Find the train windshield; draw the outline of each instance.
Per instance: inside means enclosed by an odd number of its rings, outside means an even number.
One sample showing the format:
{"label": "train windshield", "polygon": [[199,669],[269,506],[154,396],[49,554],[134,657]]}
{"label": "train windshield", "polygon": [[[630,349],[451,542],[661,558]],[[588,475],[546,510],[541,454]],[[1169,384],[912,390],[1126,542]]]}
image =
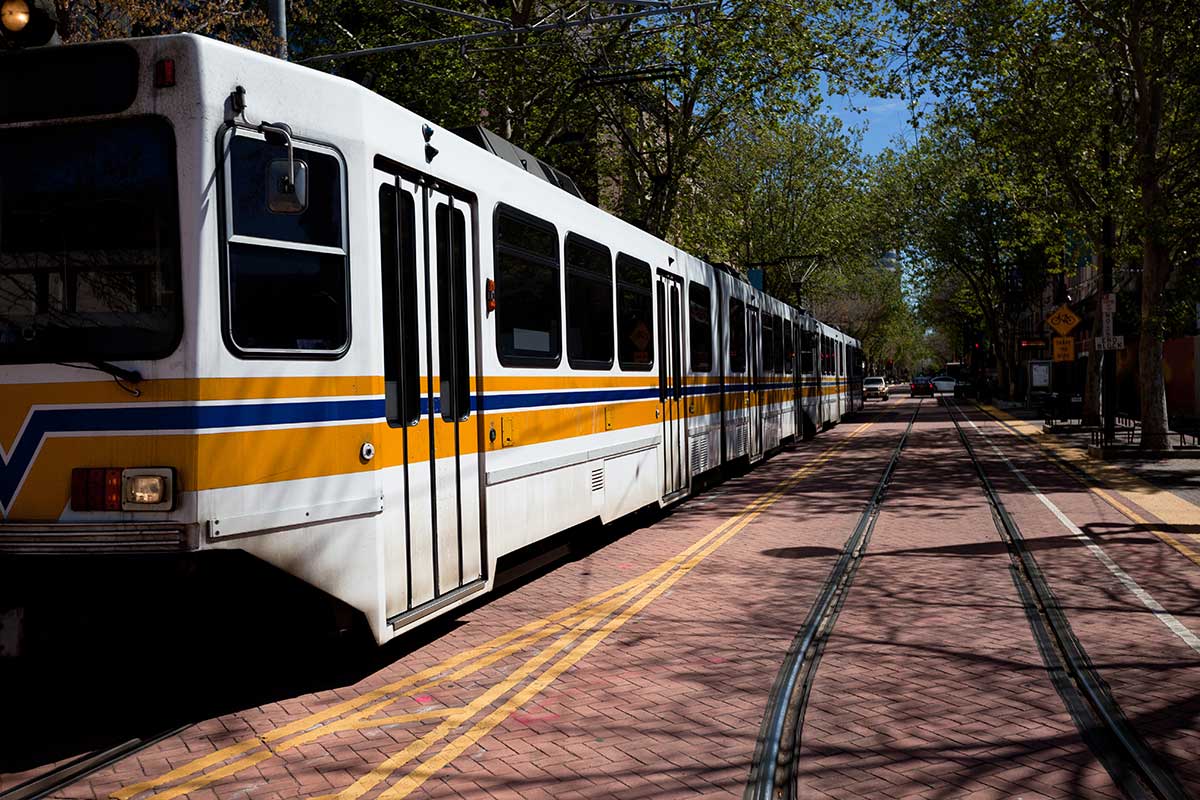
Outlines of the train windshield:
{"label": "train windshield", "polygon": [[181,328],[178,226],[173,132],[165,120],[147,118],[78,125],[0,130],[0,363],[66,362],[154,358],[168,355],[178,342]]}

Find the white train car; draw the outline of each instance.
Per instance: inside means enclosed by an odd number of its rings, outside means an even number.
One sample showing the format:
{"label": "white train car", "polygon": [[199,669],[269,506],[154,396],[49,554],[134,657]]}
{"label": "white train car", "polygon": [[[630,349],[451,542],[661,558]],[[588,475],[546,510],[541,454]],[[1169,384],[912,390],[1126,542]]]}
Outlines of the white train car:
{"label": "white train car", "polygon": [[21,157],[0,163],[0,551],[49,554],[243,551],[359,609],[380,643],[491,588],[498,558],[589,519],[609,521],[649,504],[668,504],[689,493],[694,476],[739,458],[754,462],[793,438],[810,435],[862,406],[854,387],[857,342],[810,316],[586,203],[563,188],[568,179],[539,162],[521,167],[346,80],[199,37],[182,35],[1,54],[0,79],[13,88],[0,107],[0,143]]}

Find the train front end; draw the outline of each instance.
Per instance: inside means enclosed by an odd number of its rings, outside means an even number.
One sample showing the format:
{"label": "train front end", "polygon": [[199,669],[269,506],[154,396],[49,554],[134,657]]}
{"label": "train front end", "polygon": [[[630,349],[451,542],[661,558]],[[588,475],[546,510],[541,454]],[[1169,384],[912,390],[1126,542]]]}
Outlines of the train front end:
{"label": "train front end", "polygon": [[188,67],[186,39],[166,38],[134,44],[117,42],[0,53],[0,265],[0,552],[162,551],[194,546],[196,513],[187,493],[196,478],[196,330],[188,324],[195,308],[201,210],[181,200],[181,184],[196,183],[200,164],[181,154],[195,151],[200,121],[190,118],[196,99],[176,85],[175,76]]}

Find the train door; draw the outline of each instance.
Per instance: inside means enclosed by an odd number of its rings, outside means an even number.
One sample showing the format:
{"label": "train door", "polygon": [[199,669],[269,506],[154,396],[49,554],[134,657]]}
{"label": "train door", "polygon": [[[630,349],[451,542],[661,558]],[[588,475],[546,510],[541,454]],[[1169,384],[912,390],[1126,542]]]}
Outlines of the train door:
{"label": "train door", "polygon": [[684,344],[681,307],[682,281],[679,277],[659,271],[656,288],[658,328],[660,420],[662,427],[663,443],[661,467],[663,499],[668,500],[687,492],[688,484],[687,439],[683,377]]}
{"label": "train door", "polygon": [[475,260],[473,249],[474,209],[468,201],[389,174],[380,184],[381,249],[386,413],[389,426],[400,429],[402,460],[383,490],[403,497],[403,514],[392,517],[383,542],[387,571],[386,604],[389,621],[444,603],[462,588],[482,583],[484,553],[480,503],[479,418],[471,410],[472,378],[476,375]]}
{"label": "train door", "polygon": [[842,417],[846,416],[846,403],[842,397],[842,392],[846,391],[846,342],[839,342],[834,345],[834,352],[838,355],[838,421]]}
{"label": "train door", "polygon": [[749,411],[747,452],[750,461],[756,461],[762,457],[763,449],[763,420],[765,397],[762,376],[761,339],[761,323],[759,309],[748,305],[747,365],[749,386]]}
{"label": "train door", "polygon": [[802,348],[802,324],[799,319],[791,322],[789,327],[790,337],[789,349],[786,354],[792,375],[793,415],[793,426],[794,436],[796,440],[802,439],[804,433],[803,416],[803,375],[801,369],[801,363],[800,352]]}

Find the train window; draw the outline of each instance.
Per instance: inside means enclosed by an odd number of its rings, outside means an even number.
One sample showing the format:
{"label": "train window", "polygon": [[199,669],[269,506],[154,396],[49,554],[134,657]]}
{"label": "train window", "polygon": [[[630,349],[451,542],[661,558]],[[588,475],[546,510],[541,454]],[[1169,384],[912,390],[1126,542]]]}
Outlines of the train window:
{"label": "train window", "polygon": [[805,330],[800,331],[801,348],[800,352],[801,360],[801,372],[805,374],[813,374],[815,370],[814,358],[815,340],[816,336],[814,332]]}
{"label": "train window", "polygon": [[793,323],[789,320],[785,320],[784,327],[784,372],[789,374],[793,372],[793,367],[795,360],[795,351],[793,333]]}
{"label": "train window", "polygon": [[444,421],[467,420],[470,410],[468,335],[467,271],[465,243],[466,231],[465,216],[461,210],[442,203],[437,206],[435,214],[437,248],[439,383],[440,414]]}
{"label": "train window", "polygon": [[557,232],[552,224],[505,205],[499,205],[495,217],[495,259],[497,347],[500,363],[507,366],[555,367],[561,360],[561,320],[559,251]]}
{"label": "train window", "polygon": [[617,289],[617,322],[618,358],[621,369],[646,371],[652,367],[654,358],[653,320],[651,292],[652,272],[650,264],[619,252],[616,261]]}
{"label": "train window", "polygon": [[746,323],[744,302],[735,298],[730,298],[729,305],[730,350],[729,355],[730,371],[738,373],[744,372],[746,367]]}
{"label": "train window", "polygon": [[395,427],[416,424],[419,419],[419,380],[418,333],[414,203],[412,195],[389,184],[382,184],[379,191],[384,348],[385,416],[389,425]]}
{"label": "train window", "polygon": [[349,345],[349,287],[343,169],[340,157],[330,148],[298,142],[294,145],[294,157],[307,165],[308,206],[298,213],[275,213],[268,207],[267,180],[271,162],[288,157],[285,146],[266,143],[259,134],[240,130],[231,131],[224,173],[226,205],[226,333],[231,349],[242,356],[337,358]]}
{"label": "train window", "polygon": [[671,359],[672,377],[673,381],[672,398],[678,400],[682,395],[682,366],[683,362],[681,348],[676,345],[681,341],[682,322],[681,317],[680,289],[678,285],[671,285],[671,294],[670,321],[672,336],[672,341],[677,344],[672,346]]}
{"label": "train window", "polygon": [[690,367],[693,372],[710,372],[712,368],[713,354],[711,310],[711,293],[708,287],[694,282],[689,282],[688,294],[689,308],[689,325]]}
{"label": "train window", "polygon": [[784,321],[779,317],[773,315],[774,331],[774,370],[776,374],[783,373],[784,361],[784,338],[783,333]]}
{"label": "train window", "polygon": [[568,362],[572,367],[583,369],[610,369],[613,363],[613,280],[611,252],[604,246],[570,232],[566,238],[565,253],[566,279],[566,321]]}
{"label": "train window", "polygon": [[774,316],[770,314],[763,314],[762,319],[761,332],[762,368],[764,372],[769,372],[773,369],[775,361],[774,354]]}

